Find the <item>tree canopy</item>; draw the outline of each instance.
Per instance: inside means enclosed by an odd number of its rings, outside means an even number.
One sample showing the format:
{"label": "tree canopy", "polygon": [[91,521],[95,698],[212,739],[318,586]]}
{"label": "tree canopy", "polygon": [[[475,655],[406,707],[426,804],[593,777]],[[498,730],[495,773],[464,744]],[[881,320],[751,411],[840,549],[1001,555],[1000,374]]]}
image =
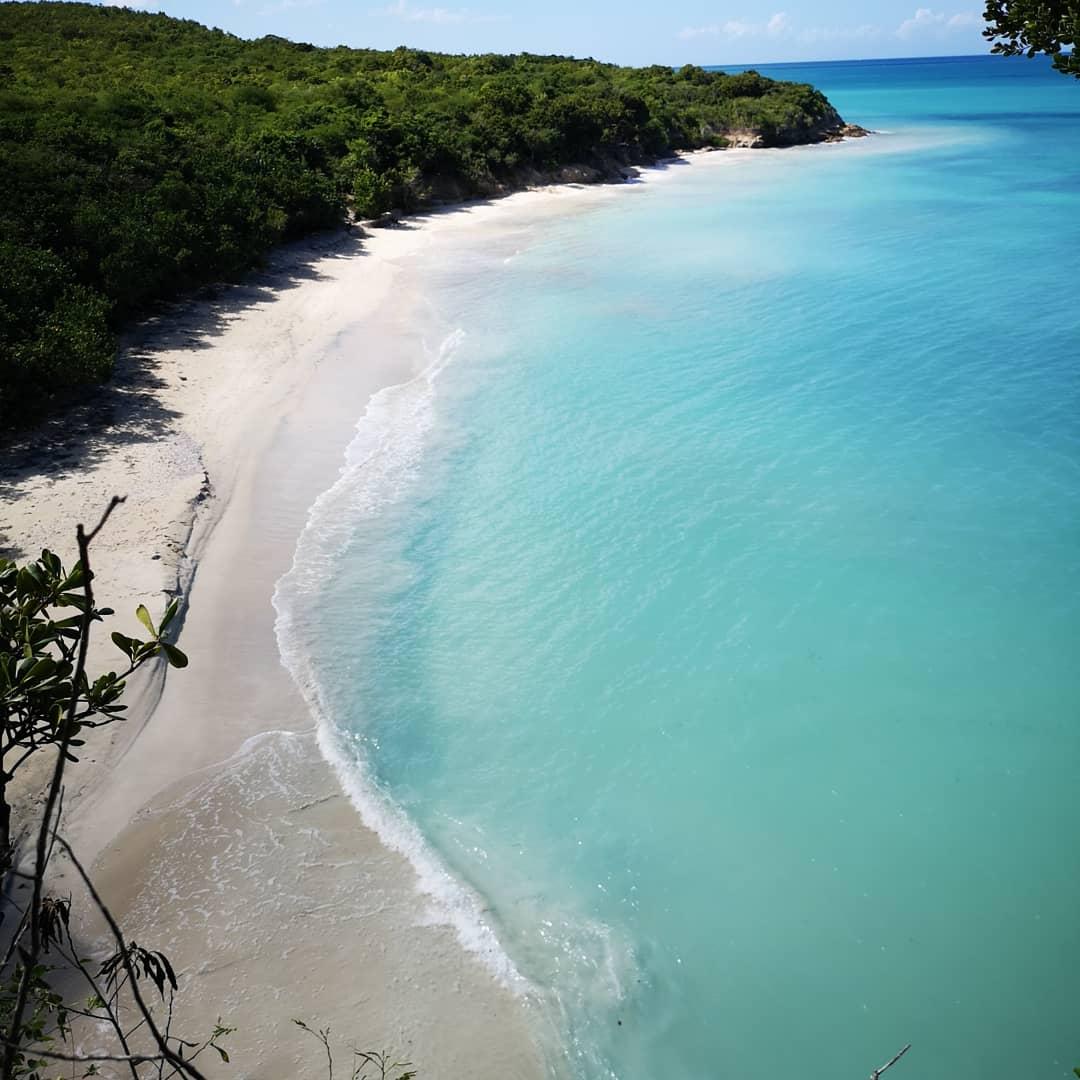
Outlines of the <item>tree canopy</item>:
{"label": "tree canopy", "polygon": [[586,164],[611,173],[615,166],[653,161],[676,150],[723,144],[726,132],[756,131],[767,145],[815,141],[842,122],[823,95],[808,85],[777,82],[751,72],[731,76],[691,66],[631,68],[554,56],[450,56],[409,49],[320,48],[271,36],[252,41],[164,15],[86,3],[0,3],[0,172],[6,187],[0,205],[0,428],[32,418],[111,370],[117,328],[155,301],[243,272],[273,245],[342,222],[351,210],[362,216],[484,195],[536,182],[568,164]]}
{"label": "tree canopy", "polygon": [[1080,78],[1080,58],[1073,50],[1080,38],[1080,0],[986,0],[985,18],[988,24],[983,36],[993,42],[992,52],[1008,55],[1026,55],[1030,57],[1042,53],[1054,56],[1054,65],[1059,71]]}

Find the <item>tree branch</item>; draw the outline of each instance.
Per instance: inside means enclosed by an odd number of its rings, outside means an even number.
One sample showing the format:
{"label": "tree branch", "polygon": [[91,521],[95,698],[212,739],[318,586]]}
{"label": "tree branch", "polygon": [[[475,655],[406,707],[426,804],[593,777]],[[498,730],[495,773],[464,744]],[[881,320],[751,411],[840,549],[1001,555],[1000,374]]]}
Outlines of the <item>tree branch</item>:
{"label": "tree branch", "polygon": [[137,976],[128,954],[127,945],[121,930],[110,910],[96,889],[86,871],[75,855],[67,841],[62,837],[58,837],[58,841],[82,879],[99,911],[105,919],[117,944],[133,997],[154,1041],[158,1046],[162,1056],[182,1074],[194,1080],[206,1080],[202,1073],[187,1060],[178,1055],[168,1044],[158,1028],[139,990]]}
{"label": "tree branch", "polygon": [[[101,1003],[106,1015],[105,1019],[110,1023],[126,1056],[131,1057],[131,1050],[116,1011],[100,985],[78,954],[74,947],[67,951],[61,947],[60,952],[81,974],[91,988],[94,994]],[[134,1080],[139,1080],[135,1062],[131,1061],[130,1066]],[[72,1006],[68,1005],[68,1011],[75,1011]],[[92,1017],[99,1020],[103,1017]],[[86,1017],[91,1014],[83,1013]]]}
{"label": "tree branch", "polygon": [[74,732],[73,718],[78,706],[80,681],[84,676],[93,612],[92,574],[89,561],[89,545],[105,524],[113,511],[124,500],[114,495],[94,530],[87,534],[81,522],[77,527],[76,534],[83,579],[84,608],[80,621],[80,637],[77,661],[72,676],[71,694],[66,711],[64,725],[42,818],[38,828],[35,857],[32,901],[30,907],[30,943],[28,951],[20,948],[22,967],[17,996],[6,1038],[2,1072],[3,1080],[12,1080],[20,1048],[20,1037],[34,973],[41,950],[41,925],[40,912],[43,884],[49,849],[53,818],[60,795],[68,752]]}
{"label": "tree branch", "polygon": [[[64,1062],[87,1063],[101,1062],[118,1063],[129,1063],[133,1066],[145,1063],[157,1062],[168,1059],[164,1054],[148,1055],[109,1055],[105,1054],[89,1055],[63,1053],[35,1048],[29,1053],[32,1057]],[[2,1040],[3,1044],[10,1048],[12,1044],[9,1040]],[[24,1049],[16,1043],[16,1050]]]}
{"label": "tree branch", "polygon": [[876,1069],[871,1073],[870,1080],[879,1080],[880,1076],[903,1057],[911,1048],[911,1043],[907,1044],[891,1059],[887,1063]]}

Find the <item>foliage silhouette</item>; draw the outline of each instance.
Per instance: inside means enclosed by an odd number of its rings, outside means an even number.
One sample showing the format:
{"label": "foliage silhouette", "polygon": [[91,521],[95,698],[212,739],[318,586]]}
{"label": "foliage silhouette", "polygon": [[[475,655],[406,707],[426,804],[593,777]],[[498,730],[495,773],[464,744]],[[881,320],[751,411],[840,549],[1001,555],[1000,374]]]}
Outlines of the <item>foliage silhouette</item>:
{"label": "foliage silhouette", "polygon": [[[207,1039],[193,1043],[172,1033],[173,997],[179,985],[171,964],[165,955],[128,941],[60,830],[65,773],[85,729],[113,722],[125,707],[119,702],[128,674],[159,655],[174,667],[186,666],[186,656],[162,637],[177,613],[177,601],[171,602],[157,627],[143,606],[136,613],[151,637],[145,640],[113,635],[127,660],[126,670],[89,679],[86,668],[90,632],[112,611],[95,605],[89,554],[91,543],[121,500],[113,499],[98,526],[89,533],[77,527],[79,560],[70,571],[49,551],[23,567],[0,562],[0,725],[4,750],[2,879],[6,945],[0,969],[0,1080],[61,1080],[54,1068],[83,1066],[83,1077],[97,1074],[101,1063],[124,1065],[135,1080],[148,1077],[205,1080],[194,1060],[209,1047],[229,1060],[219,1041],[231,1031],[218,1023]],[[80,877],[91,900],[109,928],[114,950],[94,971],[70,935],[71,899],[47,894],[49,867],[58,847]],[[51,749],[55,756],[42,811],[34,829],[33,855],[19,860],[12,838],[7,786],[21,764]],[[88,1055],[75,1049],[75,1025],[84,1022],[109,1028],[117,1042],[115,1052]],[[57,971],[79,976],[90,993],[78,1002],[65,999],[54,986]],[[161,1023],[139,988],[145,979],[157,990],[165,1015]],[[19,899],[19,886],[29,887],[29,900]],[[14,910],[14,925],[6,917]]]}
{"label": "foliage silhouette", "polygon": [[1080,39],[1080,4],[1075,0],[986,0],[985,19],[988,25],[982,34],[994,43],[991,52],[1007,55],[1025,55],[1031,57],[1041,53],[1052,56],[1055,68],[1064,73],[1080,78],[1080,56],[1076,55],[1074,47]]}

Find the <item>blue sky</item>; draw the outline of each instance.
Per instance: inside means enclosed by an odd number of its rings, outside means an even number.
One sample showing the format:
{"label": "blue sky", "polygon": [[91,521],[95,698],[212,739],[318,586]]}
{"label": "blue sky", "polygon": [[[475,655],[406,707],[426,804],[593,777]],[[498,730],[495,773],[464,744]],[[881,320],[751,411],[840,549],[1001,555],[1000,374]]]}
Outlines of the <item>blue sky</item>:
{"label": "blue sky", "polygon": [[420,0],[128,0],[128,5],[194,19],[250,38],[270,33],[315,43],[385,48],[401,44],[448,52],[521,51],[589,56],[620,63],[725,64],[796,60],[983,53],[981,4],[952,0],[959,6],[921,7],[911,0],[881,0],[869,4],[855,0],[775,0],[775,7],[762,7],[753,0],[671,0],[646,4],[605,0]]}

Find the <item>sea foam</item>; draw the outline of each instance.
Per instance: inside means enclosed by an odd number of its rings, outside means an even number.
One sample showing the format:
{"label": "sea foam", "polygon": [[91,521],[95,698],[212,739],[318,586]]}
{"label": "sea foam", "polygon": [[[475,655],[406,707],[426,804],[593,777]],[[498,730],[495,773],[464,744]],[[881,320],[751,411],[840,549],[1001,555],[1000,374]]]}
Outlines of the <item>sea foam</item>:
{"label": "sea foam", "polygon": [[418,890],[432,900],[427,918],[451,926],[465,949],[478,956],[505,986],[519,995],[530,988],[500,944],[496,933],[484,915],[482,898],[449,871],[402,808],[381,789],[355,739],[339,725],[315,670],[305,633],[305,617],[334,576],[336,563],[359,525],[402,499],[416,481],[426,442],[434,422],[436,385],[440,375],[458,353],[466,337],[459,327],[444,338],[422,371],[409,381],[384,388],[373,395],[357,425],[336,482],[313,503],[299,538],[290,570],[277,583],[272,601],[276,612],[275,629],[282,662],[300,690],[315,720],[318,744],[364,824],[373,830],[387,847],[404,856],[416,872]]}

